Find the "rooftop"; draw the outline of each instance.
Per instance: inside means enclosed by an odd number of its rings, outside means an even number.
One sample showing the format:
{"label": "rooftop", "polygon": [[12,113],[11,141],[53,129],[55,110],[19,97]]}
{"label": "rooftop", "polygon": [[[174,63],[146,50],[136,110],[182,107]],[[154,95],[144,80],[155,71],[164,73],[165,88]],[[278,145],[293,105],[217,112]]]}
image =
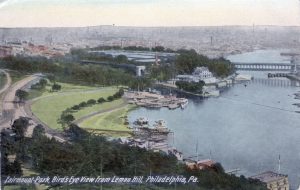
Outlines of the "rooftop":
{"label": "rooftop", "polygon": [[208,159],[204,160],[201,160],[197,162],[198,166],[200,164],[201,165],[205,165],[210,167],[214,165],[216,163],[212,160]]}
{"label": "rooftop", "polygon": [[267,183],[274,181],[278,181],[279,180],[287,177],[287,175],[279,174],[271,171],[267,171],[267,172],[262,173],[255,176],[252,176],[251,178],[260,180],[261,181]]}

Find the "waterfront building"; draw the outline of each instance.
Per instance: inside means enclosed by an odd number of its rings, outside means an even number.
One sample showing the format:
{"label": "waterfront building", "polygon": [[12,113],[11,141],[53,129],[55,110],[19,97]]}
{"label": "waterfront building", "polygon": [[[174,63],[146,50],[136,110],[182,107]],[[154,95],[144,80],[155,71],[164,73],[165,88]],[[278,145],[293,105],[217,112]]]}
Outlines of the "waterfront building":
{"label": "waterfront building", "polygon": [[209,159],[204,159],[206,160],[194,161],[191,162],[191,161],[186,162],[186,164],[188,168],[193,170],[197,169],[199,170],[212,169],[215,165],[216,164],[213,160]]}
{"label": "waterfront building", "polygon": [[194,75],[177,75],[175,80],[178,81],[193,82],[199,82],[199,78],[197,77],[192,76]]}
{"label": "waterfront building", "polygon": [[279,174],[271,171],[267,171],[267,172],[262,173],[255,176],[250,177],[250,178],[259,180],[264,183],[266,183],[268,189],[271,190],[289,190],[289,186],[288,177],[287,175]]}
{"label": "waterfront building", "polygon": [[207,67],[196,67],[192,75],[177,75],[176,79],[174,79],[178,81],[193,82],[198,82],[203,81],[206,83],[204,84],[209,84],[216,83],[217,81],[217,80],[209,70]]}
{"label": "waterfront building", "polygon": [[192,76],[196,76],[201,80],[203,80],[208,78],[212,78],[213,76],[213,75],[209,70],[207,67],[196,67],[196,68],[192,74],[194,75]]}

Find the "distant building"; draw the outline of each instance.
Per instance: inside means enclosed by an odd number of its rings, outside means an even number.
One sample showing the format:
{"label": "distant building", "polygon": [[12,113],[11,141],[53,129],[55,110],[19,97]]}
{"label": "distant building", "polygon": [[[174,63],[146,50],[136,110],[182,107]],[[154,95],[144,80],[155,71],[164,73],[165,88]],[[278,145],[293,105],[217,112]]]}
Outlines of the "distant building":
{"label": "distant building", "polygon": [[8,46],[0,46],[0,57],[6,57],[12,55],[12,48]]}
{"label": "distant building", "polygon": [[216,163],[212,160],[208,159],[204,160],[202,160],[195,162],[196,161],[190,162],[186,162],[186,164],[188,168],[193,170],[196,169],[200,170],[211,169],[215,166]]}
{"label": "distant building", "polygon": [[145,66],[136,66],[136,76],[140,76],[139,77],[144,75],[146,68]]}
{"label": "distant building", "polygon": [[203,80],[208,78],[212,78],[213,76],[213,75],[209,70],[207,67],[196,67],[196,68],[193,73],[193,76],[197,76],[200,80]]}
{"label": "distant building", "polygon": [[199,78],[197,77],[192,76],[194,75],[177,75],[175,80],[178,81],[193,82],[199,82]]}
{"label": "distant building", "polygon": [[198,82],[203,81],[207,84],[216,83],[217,81],[215,77],[213,75],[209,70],[207,67],[196,67],[192,75],[177,75],[177,76],[175,80],[179,81],[192,82]]}
{"label": "distant building", "polygon": [[289,190],[289,186],[288,177],[287,175],[279,174],[271,171],[267,171],[269,172],[266,172],[259,174],[255,176],[250,177],[250,178],[259,180],[262,182],[267,184],[267,188],[270,190]]}

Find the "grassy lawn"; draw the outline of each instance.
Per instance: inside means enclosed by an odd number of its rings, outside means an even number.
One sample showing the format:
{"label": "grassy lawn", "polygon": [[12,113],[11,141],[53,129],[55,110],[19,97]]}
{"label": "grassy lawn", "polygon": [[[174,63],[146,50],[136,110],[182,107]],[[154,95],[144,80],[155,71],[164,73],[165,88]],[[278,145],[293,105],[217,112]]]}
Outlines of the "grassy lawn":
{"label": "grassy lawn", "polygon": [[[62,91],[60,92],[51,93],[47,91],[44,92],[40,99],[34,102],[31,108],[33,112],[39,119],[45,123],[50,127],[56,129],[62,129],[60,124],[56,121],[60,118],[61,113],[67,108],[69,108],[84,101],[91,99],[97,100],[101,97],[106,98],[111,95],[117,92],[117,88],[113,87],[102,88],[98,88],[79,86],[75,86],[72,89],[72,85],[62,85]],[[118,100],[102,104],[98,104],[90,107],[87,107],[79,111],[74,113],[75,118],[78,119],[92,112],[104,110],[123,103],[122,100]],[[94,90],[89,92],[86,90]]]}
{"label": "grassy lawn", "polygon": [[96,115],[84,121],[80,124],[80,127],[85,128],[89,130],[95,130],[95,132],[101,132],[101,131],[122,133],[125,134],[131,132],[127,125],[123,124],[125,123],[125,118],[129,111],[131,111],[136,106],[128,105],[127,106],[120,109],[114,111]]}
{"label": "grassy lawn", "polygon": [[31,89],[29,92],[29,97],[27,98],[28,100],[40,97],[42,97],[59,94],[60,93],[72,92],[85,91],[98,90],[99,88],[87,86],[74,85],[65,83],[61,83],[57,82],[57,84],[61,85],[62,89],[60,91],[56,92],[52,92],[51,90],[53,83],[50,83],[48,80],[48,83],[45,89],[41,90]]}
{"label": "grassy lawn", "polygon": [[93,106],[87,107],[84,109],[82,109],[77,112],[73,113],[74,117],[77,119],[81,118],[82,117],[91,113],[102,111],[108,110],[112,108],[112,107],[116,107],[124,103],[124,101],[123,99],[119,99],[112,102],[108,102],[100,104],[97,104]]}

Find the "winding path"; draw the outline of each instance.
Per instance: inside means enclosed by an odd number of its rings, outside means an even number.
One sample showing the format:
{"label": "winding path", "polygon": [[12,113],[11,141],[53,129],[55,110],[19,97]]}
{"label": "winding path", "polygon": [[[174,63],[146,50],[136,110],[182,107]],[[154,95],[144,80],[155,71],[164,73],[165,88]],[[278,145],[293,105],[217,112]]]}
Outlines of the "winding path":
{"label": "winding path", "polygon": [[14,120],[22,116],[25,117],[27,116],[25,112],[24,112],[22,108],[23,106],[15,101],[15,94],[17,90],[22,88],[28,84],[30,82],[36,79],[36,76],[29,76],[19,81],[12,85],[6,90],[2,99],[2,116],[0,119],[0,130],[2,130],[4,128],[9,128]]}
{"label": "winding path", "polygon": [[[32,133],[35,126],[42,123],[32,118],[33,115],[26,109],[28,103],[17,103],[15,100],[15,94],[17,90],[23,88],[31,82],[38,79],[40,77],[36,75],[31,75],[15,83],[5,90],[5,93],[2,100],[2,116],[0,119],[0,130],[4,129],[5,128],[10,128],[14,120],[19,118],[20,117],[26,117],[31,118],[30,123],[30,125],[27,130],[26,135],[30,137]],[[57,134],[52,131],[47,131],[46,129],[46,135],[50,138],[54,137],[57,140],[61,142],[65,142],[61,135]]]}
{"label": "winding path", "polygon": [[11,84],[12,82],[11,78],[9,74],[9,73],[4,70],[0,70],[0,72],[4,73],[6,76],[6,80],[7,78],[6,83],[3,87],[3,88],[0,89],[0,94],[1,94],[7,90]]}

